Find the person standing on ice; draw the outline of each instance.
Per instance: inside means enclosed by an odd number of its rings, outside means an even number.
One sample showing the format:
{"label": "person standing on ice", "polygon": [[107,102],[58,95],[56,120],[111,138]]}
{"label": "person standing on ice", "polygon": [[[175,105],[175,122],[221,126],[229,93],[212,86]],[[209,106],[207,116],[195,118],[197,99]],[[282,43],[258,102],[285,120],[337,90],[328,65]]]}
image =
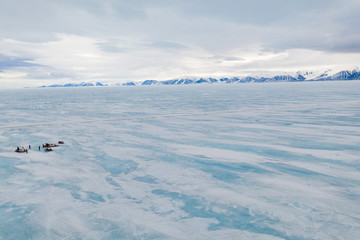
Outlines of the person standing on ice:
{"label": "person standing on ice", "polygon": [[38,148],[40,152],[40,145]]}
{"label": "person standing on ice", "polygon": [[31,149],[31,145],[29,145],[29,149]]}

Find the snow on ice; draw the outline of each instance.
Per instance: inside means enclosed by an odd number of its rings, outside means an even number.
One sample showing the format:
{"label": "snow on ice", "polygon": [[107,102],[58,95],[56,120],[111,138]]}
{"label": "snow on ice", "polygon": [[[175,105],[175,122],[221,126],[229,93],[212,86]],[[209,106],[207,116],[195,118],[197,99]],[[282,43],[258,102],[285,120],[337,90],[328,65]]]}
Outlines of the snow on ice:
{"label": "snow on ice", "polygon": [[[360,235],[360,147],[360,82],[324,82],[183,86],[166,86],[127,88],[108,87],[96,88],[2,90],[0,97],[0,239],[295,239],[354,239]],[[62,140],[66,143],[50,152],[39,151],[37,147],[46,142],[55,142]],[[32,146],[28,154],[14,152],[17,146],[28,146]]]}

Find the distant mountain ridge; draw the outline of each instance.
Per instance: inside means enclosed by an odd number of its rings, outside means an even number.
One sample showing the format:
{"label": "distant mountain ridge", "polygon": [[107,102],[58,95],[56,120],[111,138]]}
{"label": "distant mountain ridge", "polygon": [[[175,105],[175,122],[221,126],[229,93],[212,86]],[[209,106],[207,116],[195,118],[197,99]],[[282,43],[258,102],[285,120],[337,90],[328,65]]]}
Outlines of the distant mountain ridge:
{"label": "distant mountain ridge", "polygon": [[307,71],[303,72],[299,71],[295,73],[280,73],[250,74],[244,77],[233,77],[211,78],[213,77],[205,78],[184,78],[168,80],[158,80],[132,81],[124,83],[119,83],[111,84],[98,82],[92,83],[88,82],[76,83],[68,83],[63,85],[55,84],[56,85],[41,86],[42,88],[47,87],[81,87],[104,86],[128,86],[151,85],[177,85],[198,84],[202,84],[206,83],[210,84],[217,83],[254,83],[277,82],[296,82],[319,81],[335,81],[356,80],[360,80],[360,69],[358,68],[351,70],[344,70],[333,74],[331,69],[322,72],[316,73],[311,71]]}

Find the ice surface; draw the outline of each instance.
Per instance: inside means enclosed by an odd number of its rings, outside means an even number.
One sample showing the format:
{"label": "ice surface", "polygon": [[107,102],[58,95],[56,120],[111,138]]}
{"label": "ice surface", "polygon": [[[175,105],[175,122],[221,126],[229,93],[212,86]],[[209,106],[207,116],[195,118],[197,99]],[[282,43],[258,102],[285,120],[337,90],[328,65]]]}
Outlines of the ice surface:
{"label": "ice surface", "polygon": [[[360,233],[360,81],[347,82],[324,82],[264,84],[136,87],[117,88],[31,89],[0,91],[0,239],[295,239],[356,239]],[[66,143],[50,152],[39,151],[38,146],[44,143],[55,143],[61,139]],[[17,146],[27,146],[32,146],[28,154],[13,152]]]}

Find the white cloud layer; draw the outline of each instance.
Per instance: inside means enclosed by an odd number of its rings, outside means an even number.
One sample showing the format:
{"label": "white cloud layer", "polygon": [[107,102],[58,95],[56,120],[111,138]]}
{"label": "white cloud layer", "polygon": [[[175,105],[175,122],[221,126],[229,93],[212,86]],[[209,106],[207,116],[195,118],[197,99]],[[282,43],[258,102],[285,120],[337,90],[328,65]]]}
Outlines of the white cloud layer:
{"label": "white cloud layer", "polygon": [[299,70],[313,68],[352,67],[360,61],[360,19],[357,15],[360,8],[360,1],[321,0],[317,1],[266,1],[262,0],[252,1],[219,0],[173,1],[74,1],[35,0],[31,1],[15,0],[4,0],[0,5],[0,54],[5,57],[0,58],[0,82],[2,87],[11,83],[30,86],[38,84],[87,81],[123,82],[132,80],[157,79],[161,80],[184,76],[238,75],[245,71]]}

